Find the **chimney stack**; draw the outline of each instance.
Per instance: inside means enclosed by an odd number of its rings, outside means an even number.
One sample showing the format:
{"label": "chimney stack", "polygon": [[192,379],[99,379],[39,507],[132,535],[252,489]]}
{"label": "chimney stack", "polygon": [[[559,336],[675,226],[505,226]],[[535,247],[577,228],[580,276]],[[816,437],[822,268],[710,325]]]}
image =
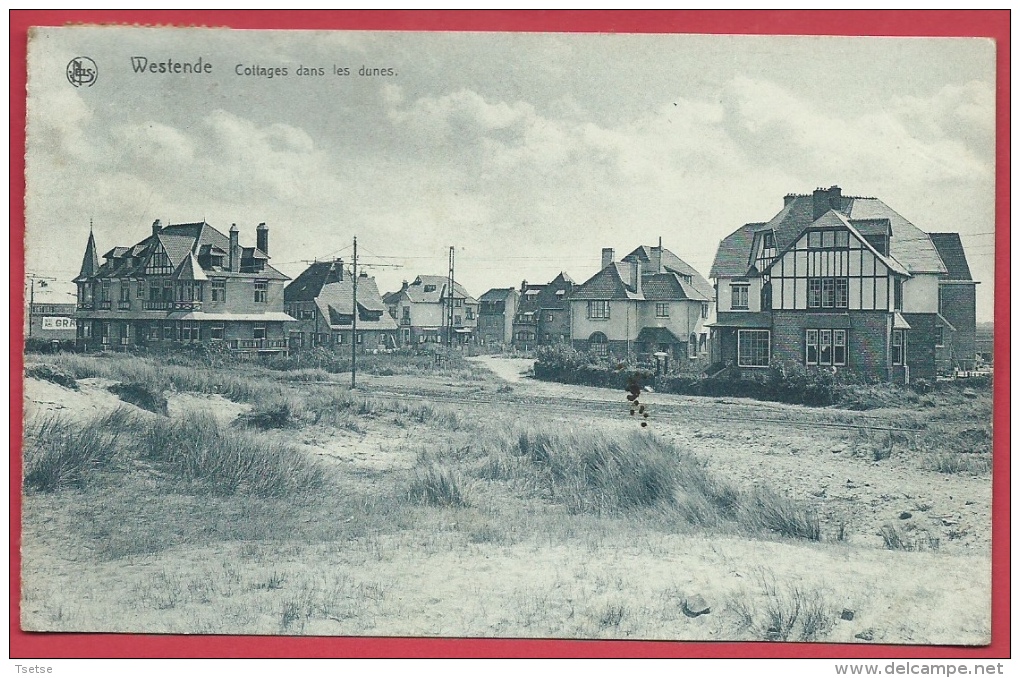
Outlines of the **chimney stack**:
{"label": "chimney stack", "polygon": [[609,266],[613,262],[614,258],[614,248],[602,248],[602,264],[601,268],[604,269]]}
{"label": "chimney stack", "polygon": [[268,256],[269,253],[269,229],[265,222],[260,222],[257,227],[256,238],[256,247]]}
{"label": "chimney stack", "polygon": [[632,262],[632,286],[638,296],[642,295],[642,262],[636,258]]}
{"label": "chimney stack", "polygon": [[160,219],[155,219],[152,225],[152,235],[155,236],[159,234],[162,227]]}
{"label": "chimney stack", "polygon": [[660,235],[658,242],[658,246],[651,248],[652,252],[651,262],[650,263],[652,271],[656,273],[663,273],[662,258],[662,239]]}
{"label": "chimney stack", "polygon": [[813,219],[817,220],[830,209],[839,211],[842,203],[841,194],[841,187],[834,185],[827,189],[823,188],[816,188],[813,193]]}
{"label": "chimney stack", "polygon": [[239,243],[239,232],[236,223],[232,223],[229,233],[230,246],[229,247],[229,268],[231,272],[240,272],[241,249]]}

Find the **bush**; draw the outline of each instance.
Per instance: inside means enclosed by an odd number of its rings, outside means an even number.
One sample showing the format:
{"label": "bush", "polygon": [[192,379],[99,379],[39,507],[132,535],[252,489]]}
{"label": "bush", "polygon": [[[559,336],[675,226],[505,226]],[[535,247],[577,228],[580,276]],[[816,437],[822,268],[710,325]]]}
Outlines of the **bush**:
{"label": "bush", "polygon": [[653,372],[639,366],[624,362],[610,363],[600,359],[587,352],[583,352],[566,345],[556,345],[537,349],[534,367],[534,374],[537,379],[573,384],[618,389],[626,389],[635,381],[642,387],[653,382]]}
{"label": "bush", "polygon": [[249,412],[239,415],[235,421],[237,425],[264,430],[284,428],[297,422],[300,418],[300,411],[297,406],[288,399],[278,399],[258,406]]}
{"label": "bush", "polygon": [[72,352],[76,350],[76,345],[74,339],[56,340],[44,339],[36,337],[27,337],[25,340],[25,353],[43,353]]}
{"label": "bush", "polygon": [[152,390],[148,385],[137,383],[129,383],[125,384],[115,384],[108,387],[109,391],[117,396],[123,401],[148,411],[163,415],[168,417],[168,402],[162,392]]}
{"label": "bush", "polygon": [[79,386],[76,379],[72,375],[44,364],[30,366],[25,370],[26,377],[28,377],[45,380],[75,391],[79,390]]}

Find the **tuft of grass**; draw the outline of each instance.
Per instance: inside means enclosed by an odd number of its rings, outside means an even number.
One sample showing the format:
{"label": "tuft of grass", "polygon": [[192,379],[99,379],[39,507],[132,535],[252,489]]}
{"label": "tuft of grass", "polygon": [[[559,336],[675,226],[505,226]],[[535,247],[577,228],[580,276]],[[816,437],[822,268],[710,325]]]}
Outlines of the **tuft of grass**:
{"label": "tuft of grass", "polygon": [[917,551],[939,551],[940,543],[939,539],[926,530],[918,530],[913,534],[890,523],[886,523],[880,529],[879,533],[883,540],[885,547],[890,550]]}
{"label": "tuft of grass", "polygon": [[833,627],[837,608],[831,604],[817,591],[809,591],[796,584],[778,584],[773,573],[762,570],[757,574],[763,600],[760,607],[751,600],[755,597],[745,591],[730,607],[737,615],[739,627],[748,629],[762,639],[769,641],[817,641],[823,639]]}
{"label": "tuft of grass", "polygon": [[77,391],[79,388],[77,381],[74,376],[63,371],[46,364],[36,364],[25,369],[25,376],[51,382],[69,389]]}
{"label": "tuft of grass", "polygon": [[57,415],[30,420],[25,427],[24,482],[27,489],[44,492],[51,492],[66,488],[82,488],[95,471],[112,470],[121,456],[125,439],[131,435],[135,418],[127,410],[119,409],[111,413],[83,422]]}
{"label": "tuft of grass", "polygon": [[948,451],[932,452],[927,455],[927,463],[930,469],[940,473],[951,474],[963,473],[973,475],[983,475],[992,471],[992,461],[989,448],[989,454],[970,454]]}
{"label": "tuft of grass", "polygon": [[453,469],[432,464],[416,469],[407,491],[407,495],[410,501],[420,504],[427,505],[453,507],[462,507],[470,505],[465,480]]}
{"label": "tuft of grass", "polygon": [[127,383],[110,385],[107,390],[116,395],[123,401],[148,411],[168,417],[168,401],[161,391],[153,391],[147,384],[139,383]]}
{"label": "tuft of grass", "polygon": [[239,415],[235,421],[236,425],[265,430],[284,428],[297,424],[301,418],[301,412],[299,406],[288,398],[278,398],[258,405],[250,411]]}
{"label": "tuft of grass", "polygon": [[163,464],[177,478],[200,485],[217,494],[250,494],[263,497],[282,497],[302,493],[323,486],[325,473],[320,463],[294,448],[276,445],[254,435],[224,429],[210,413],[193,413],[186,418],[153,421],[142,427],[137,437],[136,453],[140,458]]}
{"label": "tuft of grass", "polygon": [[819,541],[821,537],[820,519],[817,512],[812,508],[801,505],[767,488],[757,487],[746,496],[741,507],[746,517],[746,522],[772,532],[788,537]]}

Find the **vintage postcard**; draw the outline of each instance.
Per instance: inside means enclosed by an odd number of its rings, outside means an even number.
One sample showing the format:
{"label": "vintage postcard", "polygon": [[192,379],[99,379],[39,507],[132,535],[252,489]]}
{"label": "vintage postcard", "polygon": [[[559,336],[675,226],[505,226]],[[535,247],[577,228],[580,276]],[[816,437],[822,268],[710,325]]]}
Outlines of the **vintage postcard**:
{"label": "vintage postcard", "polygon": [[36,28],[29,32],[25,225],[26,301],[20,627],[41,632],[754,641],[981,646],[991,639],[992,430],[995,150],[995,42],[983,39],[236,30],[73,26]]}

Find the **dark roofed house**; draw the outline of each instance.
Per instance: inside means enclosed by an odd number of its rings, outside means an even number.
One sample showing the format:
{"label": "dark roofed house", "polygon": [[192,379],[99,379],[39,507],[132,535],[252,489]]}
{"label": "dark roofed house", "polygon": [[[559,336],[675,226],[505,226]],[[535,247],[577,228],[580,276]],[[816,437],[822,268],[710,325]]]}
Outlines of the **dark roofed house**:
{"label": "dark roofed house", "polygon": [[603,249],[601,270],[582,284],[574,287],[570,299],[572,340],[575,347],[604,355],[646,355],[664,353],[675,359],[708,359],[708,334],[705,324],[712,318],[714,302],[712,286],[699,272],[662,245],[642,246],[615,262],[612,248]]}
{"label": "dark roofed house", "polygon": [[84,350],[125,349],[136,346],[165,347],[202,343],[245,354],[287,352],[285,324],[293,320],[283,312],[283,284],[288,278],[268,264],[268,228],[261,224],[257,233],[260,246],[243,248],[239,245],[239,232],[235,224],[227,237],[205,222],[166,225],[156,219],[150,235],[132,247],[115,247],[107,252],[100,264],[93,234],[89,235],[79,275],[73,280],[77,285],[77,344]]}
{"label": "dark roofed house", "polygon": [[285,310],[298,321],[290,327],[289,342],[292,351],[317,346],[328,347],[337,350],[350,350],[352,341],[363,351],[396,348],[396,323],[387,311],[374,278],[361,273],[357,282],[357,327],[355,333],[354,308],[354,282],[350,269],[345,268],[341,260],[313,263],[286,287],[284,293]]}
{"label": "dark roofed house", "polygon": [[957,234],[927,234],[876,198],[845,196],[837,185],[808,194],[788,194],[780,211],[770,221],[745,224],[721,241],[709,276],[716,281],[717,320],[711,325],[713,361],[749,371],[769,367],[774,360],[795,362],[814,368],[849,369],[886,379],[909,380],[911,376],[932,378],[950,364],[961,365],[959,354],[948,360],[946,347],[955,345],[956,322],[942,313],[941,295],[961,276],[960,286],[972,292],[963,312],[973,318],[973,284]]}
{"label": "dark roofed house", "polygon": [[514,345],[526,350],[539,346],[570,342],[571,330],[571,317],[569,300],[575,284],[568,274],[562,271],[547,284],[531,285],[523,280],[521,287],[521,301],[514,322]]}
{"label": "dark roofed house", "polygon": [[978,351],[976,332],[976,289],[977,281],[973,280],[959,233],[929,233],[930,237],[946,267],[946,274],[939,276],[938,301],[939,314],[953,325],[954,331],[943,337],[943,342],[937,348],[937,358],[941,372],[955,370],[970,371],[975,369]]}

